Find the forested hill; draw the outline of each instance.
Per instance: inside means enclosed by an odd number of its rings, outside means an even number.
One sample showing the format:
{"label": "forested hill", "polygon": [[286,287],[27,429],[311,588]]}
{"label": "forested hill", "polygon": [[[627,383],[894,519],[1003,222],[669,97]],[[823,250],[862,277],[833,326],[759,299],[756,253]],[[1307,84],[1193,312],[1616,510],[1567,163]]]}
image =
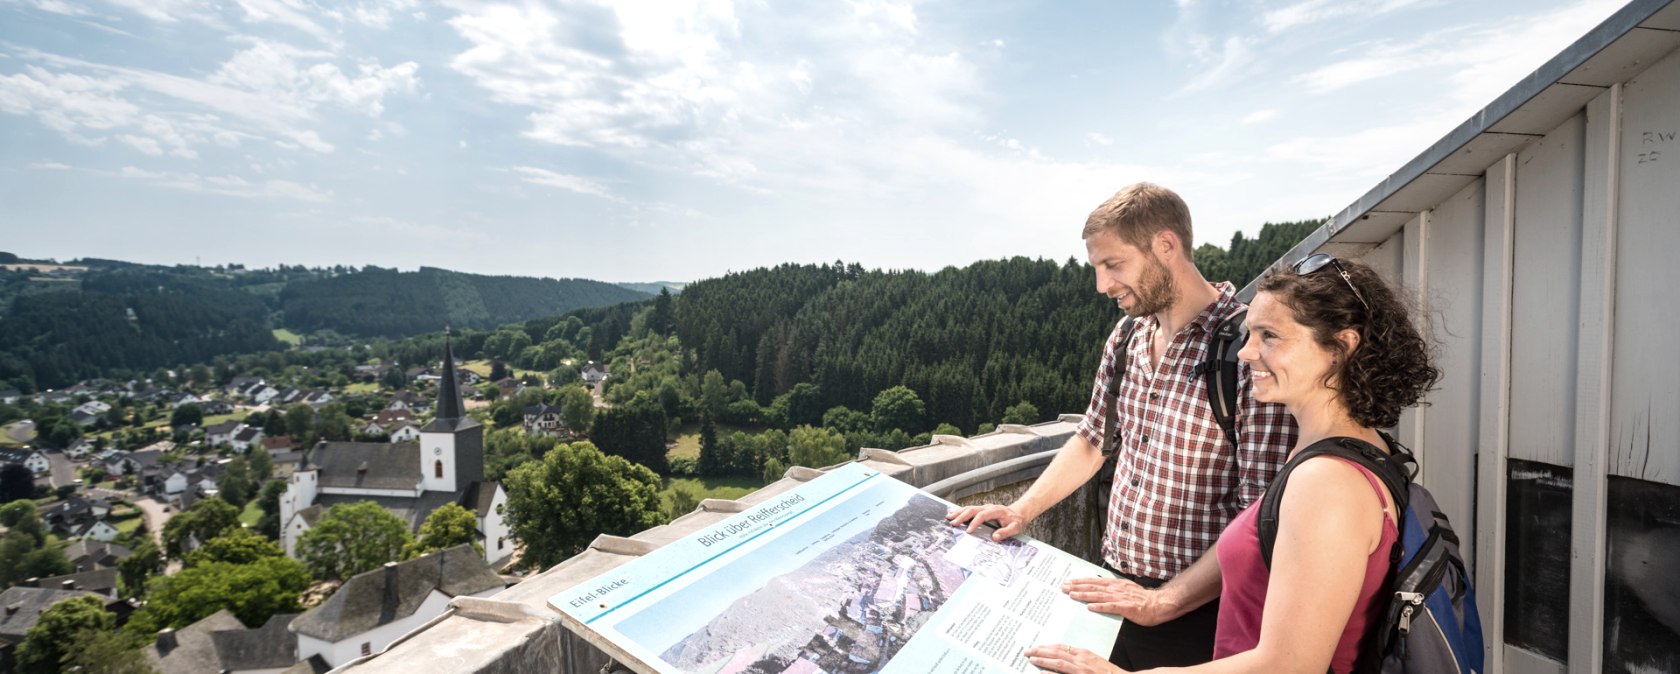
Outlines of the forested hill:
{"label": "forested hill", "polygon": [[278,296],[285,327],[301,332],[329,329],[356,336],[402,337],[436,330],[443,324],[459,327],[488,328],[507,323],[567,313],[572,310],[646,299],[652,295],[610,284],[582,279],[545,279],[467,274],[423,266],[417,273],[371,268],[355,273],[288,283]]}
{"label": "forested hill", "polygon": [[[414,273],[371,267],[245,269],[240,267],[158,266],[85,258],[71,263],[0,271],[0,388],[31,390],[60,387],[85,378],[122,375],[209,361],[217,356],[280,349],[273,330],[283,327],[319,343],[344,343],[348,338],[403,337],[438,331],[443,327],[482,328],[652,297],[643,293],[596,281],[474,275],[429,268]],[[13,258],[8,264],[31,265]]]}
{"label": "forested hill", "polygon": [[[1072,258],[1065,263],[1018,258],[982,262],[934,273],[865,271],[857,265],[784,266],[738,273],[689,284],[676,304],[675,333],[695,357],[694,372],[716,369],[727,379],[745,382],[761,405],[803,383],[814,383],[816,398],[803,407],[817,414],[834,406],[864,409],[880,390],[902,384],[922,394],[929,418],[967,429],[1002,416],[1005,408],[1024,400],[1043,410],[1084,410],[1101,345],[1120,314],[1112,302],[1096,294],[1090,267]],[[1236,233],[1228,250],[1205,244],[1197,250],[1197,264],[1211,281],[1231,281],[1241,288],[1321,223],[1304,221],[1264,225],[1255,239]]]}

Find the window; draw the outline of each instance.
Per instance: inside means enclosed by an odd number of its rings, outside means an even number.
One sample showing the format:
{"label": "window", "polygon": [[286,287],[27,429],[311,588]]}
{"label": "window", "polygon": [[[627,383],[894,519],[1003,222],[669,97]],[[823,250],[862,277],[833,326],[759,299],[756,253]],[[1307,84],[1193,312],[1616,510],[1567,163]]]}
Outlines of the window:
{"label": "window", "polygon": [[505,537],[499,537],[498,539],[497,550],[499,551],[503,549],[505,544]]}
{"label": "window", "polygon": [[498,516],[504,514],[505,504],[497,504],[495,510]]}
{"label": "window", "polygon": [[360,647],[360,655],[365,656],[371,655],[371,642],[363,642]]}
{"label": "window", "polygon": [[444,476],[444,466],[442,461],[439,460],[435,462],[434,474],[435,473],[434,477],[441,480]]}

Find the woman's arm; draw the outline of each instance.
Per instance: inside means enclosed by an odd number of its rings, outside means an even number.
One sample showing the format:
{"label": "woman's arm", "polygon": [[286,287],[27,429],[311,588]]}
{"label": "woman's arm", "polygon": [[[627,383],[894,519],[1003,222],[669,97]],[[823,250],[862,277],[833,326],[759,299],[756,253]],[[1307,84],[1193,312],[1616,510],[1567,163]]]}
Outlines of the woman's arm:
{"label": "woman's arm", "polygon": [[[1282,501],[1259,643],[1255,649],[1191,668],[1148,670],[1152,672],[1195,672],[1209,674],[1273,672],[1319,674],[1327,670],[1362,587],[1369,556],[1381,539],[1386,497],[1380,497],[1360,471],[1343,461],[1322,457],[1302,463],[1292,473]],[[1080,649],[1062,650],[1057,646],[1046,646],[1027,651],[1036,666],[1058,672],[1117,672],[1102,656]]]}

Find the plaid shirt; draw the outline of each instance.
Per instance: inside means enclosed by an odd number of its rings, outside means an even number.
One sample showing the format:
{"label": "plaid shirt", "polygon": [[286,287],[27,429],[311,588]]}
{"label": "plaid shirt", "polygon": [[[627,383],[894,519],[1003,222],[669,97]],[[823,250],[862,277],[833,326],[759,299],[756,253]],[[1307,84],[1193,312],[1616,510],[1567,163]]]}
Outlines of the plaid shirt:
{"label": "plaid shirt", "polygon": [[[1154,316],[1141,317],[1126,350],[1128,366],[1118,394],[1120,440],[1102,547],[1104,561],[1123,573],[1165,580],[1181,572],[1210,548],[1229,521],[1248,504],[1259,498],[1286,458],[1296,439],[1296,423],[1283,406],[1252,400],[1248,364],[1240,363],[1236,427],[1239,440],[1235,453],[1208,406],[1205,379],[1193,371],[1205,358],[1218,323],[1242,308],[1230,283],[1219,283],[1219,298],[1176,334],[1165,349],[1161,364],[1151,363],[1150,346],[1159,326]],[[1089,406],[1076,432],[1096,447],[1102,447],[1108,386],[1113,374],[1120,333],[1118,324],[1106,345]]]}

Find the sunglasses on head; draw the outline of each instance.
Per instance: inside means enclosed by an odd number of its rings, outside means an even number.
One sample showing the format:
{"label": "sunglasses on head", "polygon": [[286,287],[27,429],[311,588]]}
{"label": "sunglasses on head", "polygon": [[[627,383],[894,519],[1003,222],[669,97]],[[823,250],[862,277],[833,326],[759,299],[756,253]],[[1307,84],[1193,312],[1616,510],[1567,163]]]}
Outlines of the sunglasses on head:
{"label": "sunglasses on head", "polygon": [[1317,253],[1300,260],[1291,267],[1297,275],[1305,276],[1319,271],[1327,266],[1333,267],[1347,286],[1366,309],[1370,311],[1369,305],[1352,281],[1350,274],[1346,271],[1335,257],[1326,253]]}

